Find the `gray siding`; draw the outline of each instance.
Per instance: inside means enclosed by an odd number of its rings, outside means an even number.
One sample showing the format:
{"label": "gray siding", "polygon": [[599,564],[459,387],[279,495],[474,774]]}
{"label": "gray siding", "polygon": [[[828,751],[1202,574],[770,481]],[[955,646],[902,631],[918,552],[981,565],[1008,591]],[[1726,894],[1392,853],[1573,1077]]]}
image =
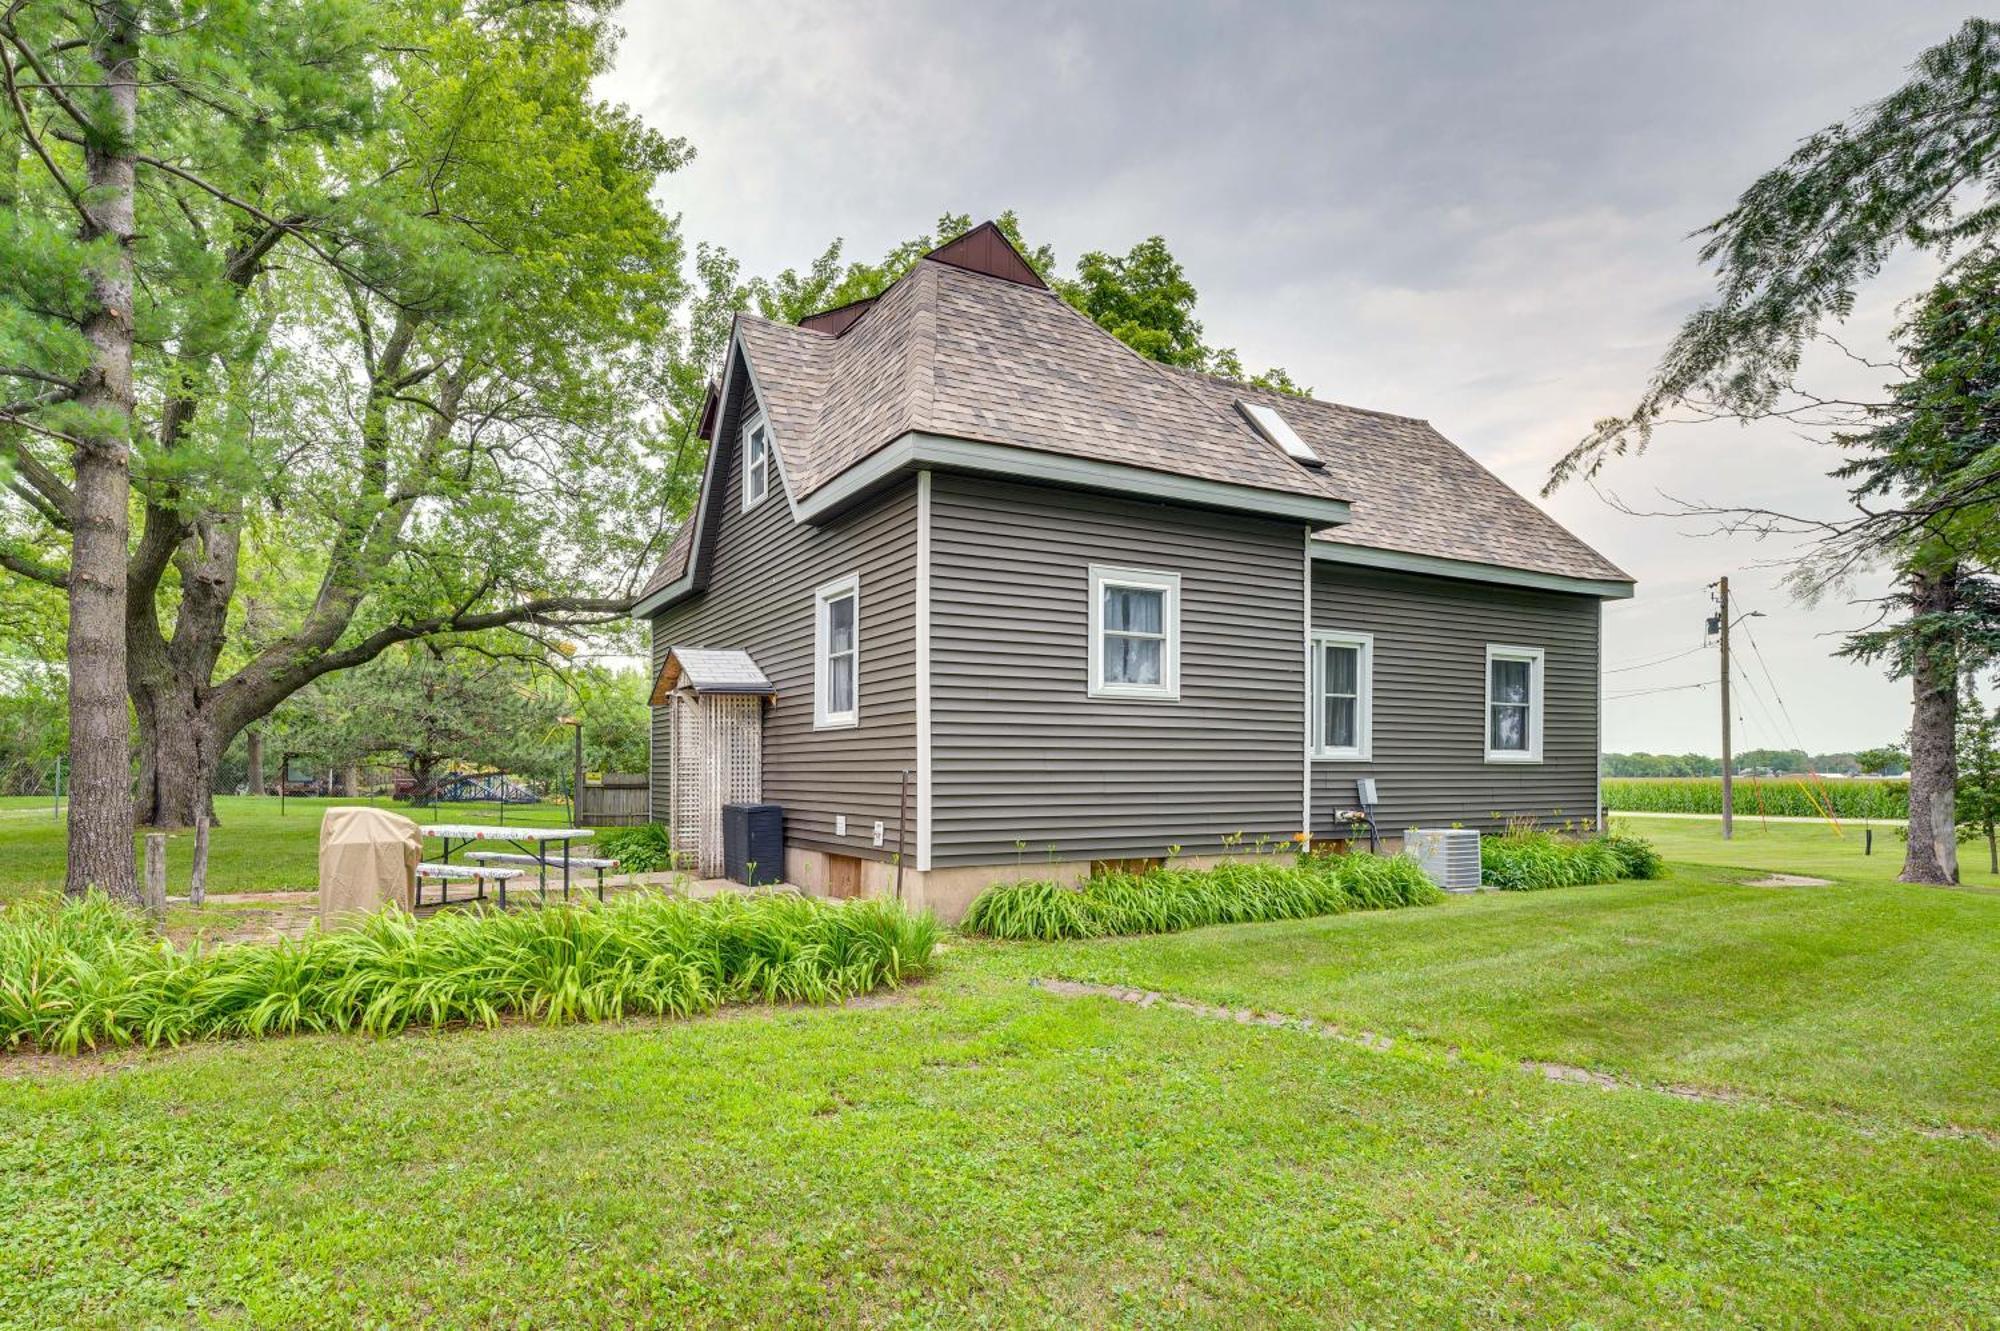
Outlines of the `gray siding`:
{"label": "gray siding", "polygon": [[[1548,823],[1595,818],[1599,739],[1600,601],[1593,598],[1319,563],[1315,566],[1312,629],[1373,633],[1374,659],[1372,760],[1314,763],[1314,831],[1332,831],[1331,811],[1352,805],[1355,776],[1374,776],[1379,782],[1379,826],[1394,833],[1413,825],[1497,826],[1510,816],[1531,816]],[[1485,654],[1488,643],[1545,649],[1543,762],[1535,765],[1486,763],[1484,746]]]}
{"label": "gray siding", "polygon": [[[932,841],[934,866],[1030,860],[1158,856],[1177,843],[1189,853],[1214,853],[1226,835],[1287,837],[1299,829],[1304,774],[1303,695],[1304,532],[1294,524],[939,473],[934,477],[931,518]],[[1181,696],[1177,702],[1088,697],[1088,568],[1095,562],[1181,574]]]}
{"label": "gray siding", "polygon": [[[651,621],[655,675],[669,646],[745,649],[772,680],[778,695],[764,717],[764,797],[784,806],[788,844],[882,859],[896,850],[900,774],[915,764],[915,652],[916,482],[910,479],[821,527],[796,524],[778,487],[750,513],[742,512],[738,424],[751,406],[742,373],[719,420],[715,447],[721,451],[704,540],[710,562],[706,588],[663,612]],[[861,615],[859,724],[851,729],[813,730],[814,589],[850,573],[859,574]],[[668,756],[664,708],[653,717],[653,817],[666,820]],[[885,822],[885,849],[871,849],[871,823]],[[848,818],[848,836],[834,836],[835,815]]]}

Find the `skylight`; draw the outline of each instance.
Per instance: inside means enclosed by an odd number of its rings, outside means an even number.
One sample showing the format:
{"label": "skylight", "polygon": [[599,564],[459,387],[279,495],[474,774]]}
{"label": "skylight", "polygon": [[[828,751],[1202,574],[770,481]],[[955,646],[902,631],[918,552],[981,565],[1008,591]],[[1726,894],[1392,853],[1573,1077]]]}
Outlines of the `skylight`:
{"label": "skylight", "polygon": [[1263,438],[1280,448],[1290,458],[1307,467],[1320,468],[1326,464],[1273,407],[1240,399],[1235,405]]}

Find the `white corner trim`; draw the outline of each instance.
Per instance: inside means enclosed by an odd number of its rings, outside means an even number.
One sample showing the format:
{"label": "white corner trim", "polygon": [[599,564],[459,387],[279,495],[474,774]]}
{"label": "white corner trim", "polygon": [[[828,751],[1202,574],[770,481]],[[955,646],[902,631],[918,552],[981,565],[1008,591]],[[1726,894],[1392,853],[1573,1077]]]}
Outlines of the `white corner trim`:
{"label": "white corner trim", "polygon": [[[1101,699],[1175,701],[1180,698],[1180,654],[1181,582],[1179,573],[1097,564],[1088,567],[1088,696]],[[1105,682],[1103,652],[1103,589],[1108,585],[1159,591],[1162,595],[1161,682],[1157,685]]]}
{"label": "white corner trim", "polygon": [[1317,653],[1314,646],[1312,619],[1313,578],[1312,527],[1304,528],[1302,613],[1304,665],[1302,752],[1302,815],[1301,830],[1304,835],[1303,849],[1311,849],[1314,742],[1313,735],[1316,704],[1314,684]]}
{"label": "white corner trim", "polygon": [[918,473],[917,505],[915,614],[916,620],[916,869],[921,872],[931,869],[933,806],[932,763],[931,592],[932,472],[925,470]]}
{"label": "white corner trim", "polygon": [[[813,595],[814,633],[814,730],[855,728],[859,723],[861,678],[862,601],[858,573],[851,573],[816,588]],[[828,634],[827,607],[831,601],[852,597],[854,608],[854,694],[852,710],[835,714],[828,709]]]}
{"label": "white corner trim", "polygon": [[1312,733],[1313,759],[1324,762],[1372,762],[1372,750],[1374,634],[1321,628],[1312,634],[1312,669],[1310,688],[1313,727],[1316,732],[1324,710],[1323,648],[1330,645],[1358,648],[1356,710],[1356,746],[1351,748],[1332,748],[1323,744],[1323,736]]}
{"label": "white corner trim", "polygon": [[1607,599],[1622,599],[1634,596],[1635,584],[1631,581],[1588,579],[1454,559],[1373,548],[1315,538],[1310,543],[1313,557],[1321,561],[1506,585],[1587,595]]}
{"label": "white corner trim", "polygon": [[[1488,764],[1534,765],[1543,762],[1543,739],[1545,652],[1542,648],[1488,643],[1485,653],[1484,707],[1482,713],[1482,748]],[[1491,747],[1492,707],[1492,665],[1498,659],[1530,662],[1529,747],[1526,751],[1495,749]]]}

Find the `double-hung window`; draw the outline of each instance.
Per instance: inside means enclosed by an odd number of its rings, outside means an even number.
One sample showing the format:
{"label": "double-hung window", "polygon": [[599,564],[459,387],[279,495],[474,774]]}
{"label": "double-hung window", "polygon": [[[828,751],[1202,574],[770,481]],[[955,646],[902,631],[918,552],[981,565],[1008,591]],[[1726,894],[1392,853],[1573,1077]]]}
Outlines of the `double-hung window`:
{"label": "double-hung window", "polygon": [[1178,574],[1093,565],[1089,571],[1089,694],[1095,697],[1177,699],[1179,695],[1179,648],[1180,580]]}
{"label": "double-hung window", "polygon": [[859,588],[857,575],[849,575],[815,591],[815,728],[853,727],[858,721],[859,651]]}
{"label": "double-hung window", "polygon": [[742,430],[743,491],[742,506],[746,511],[761,502],[769,492],[771,474],[774,464],[768,426],[761,415],[751,417]]}
{"label": "double-hung window", "polygon": [[1488,645],[1486,656],[1486,761],[1491,762],[1540,762],[1542,758],[1544,650],[1538,648]]}
{"label": "double-hung window", "polygon": [[1372,635],[1356,633],[1326,632],[1313,635],[1314,756],[1323,759],[1369,760],[1372,752]]}

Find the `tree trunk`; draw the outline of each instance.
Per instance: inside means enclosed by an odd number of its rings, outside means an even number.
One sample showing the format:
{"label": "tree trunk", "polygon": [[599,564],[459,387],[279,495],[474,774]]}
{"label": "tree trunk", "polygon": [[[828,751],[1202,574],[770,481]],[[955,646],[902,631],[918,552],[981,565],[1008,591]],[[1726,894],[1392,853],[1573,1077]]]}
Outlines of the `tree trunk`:
{"label": "tree trunk", "polygon": [[359,798],[361,783],[360,764],[351,762],[342,769],[340,785],[342,798]]}
{"label": "tree trunk", "polygon": [[262,726],[250,728],[246,737],[247,773],[247,793],[253,796],[265,795],[263,731]]}
{"label": "tree trunk", "polygon": [[139,723],[140,776],[136,813],[139,823],[171,829],[192,828],[203,814],[215,825],[212,793],[222,753],[232,735],[223,735],[203,691],[183,681],[171,679],[133,691]]}
{"label": "tree trunk", "polygon": [[136,21],[129,3],[97,5],[92,45],[105,81],[100,111],[107,123],[86,147],[85,240],[109,240],[102,262],[89,272],[91,314],[83,326],[92,357],[76,402],[86,413],[74,457],[75,491],[68,630],[71,803],[65,891],[76,896],[94,887],[136,905],[141,899],[135,873],[125,643],[133,331],[134,147],[137,102]]}
{"label": "tree trunk", "polygon": [[[1955,800],[1957,777],[1956,732],[1958,697],[1956,660],[1946,647],[1920,638],[1911,654],[1913,710],[1910,738],[1909,822],[1906,861],[1898,880],[1909,883],[1950,884],[1958,882]],[[1914,573],[1910,575],[1912,612],[1915,617],[1950,613],[1957,598],[1955,569],[1940,574]]]}

